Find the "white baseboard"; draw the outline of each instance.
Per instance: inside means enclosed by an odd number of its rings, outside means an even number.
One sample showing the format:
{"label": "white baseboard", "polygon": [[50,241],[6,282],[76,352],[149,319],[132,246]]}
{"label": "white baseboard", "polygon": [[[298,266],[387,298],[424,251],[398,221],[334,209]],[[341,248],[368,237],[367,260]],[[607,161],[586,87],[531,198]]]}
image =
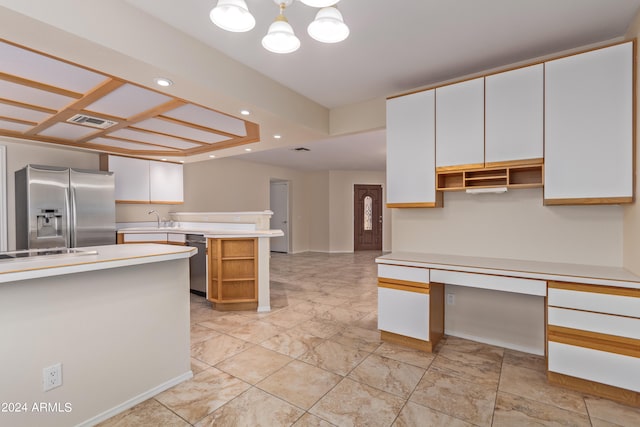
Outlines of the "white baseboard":
{"label": "white baseboard", "polygon": [[270,312],[271,310],[271,309],[270,305],[266,306],[260,306],[257,308],[257,312],[261,312],[259,313],[266,312]]}
{"label": "white baseboard", "polygon": [[190,379],[194,376],[191,370],[183,374],[155,387],[132,398],[79,424],[75,427],[91,427],[137,405],[138,404],[182,382]]}
{"label": "white baseboard", "polygon": [[516,345],[509,342],[471,335],[455,331],[447,330],[445,327],[445,335],[457,337],[491,345],[536,355],[544,356],[544,345],[542,348],[527,346]]}

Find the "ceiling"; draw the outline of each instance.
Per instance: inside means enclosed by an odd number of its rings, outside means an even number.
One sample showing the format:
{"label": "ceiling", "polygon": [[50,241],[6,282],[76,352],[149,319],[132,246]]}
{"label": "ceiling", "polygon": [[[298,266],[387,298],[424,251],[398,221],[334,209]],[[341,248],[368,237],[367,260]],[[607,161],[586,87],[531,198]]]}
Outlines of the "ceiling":
{"label": "ceiling", "polygon": [[186,156],[259,141],[259,130],[257,125],[112,77],[29,50],[0,40],[0,111],[0,135],[108,152],[137,156]]}
{"label": "ceiling", "polygon": [[[77,49],[67,54],[76,63],[124,80],[140,84],[140,70],[149,64],[177,75],[181,72],[202,80],[202,86],[184,89],[178,83],[170,90],[176,97],[238,118],[239,105],[248,105],[253,111],[249,119],[261,127],[261,143],[252,145],[253,153],[245,153],[243,147],[216,151],[217,157],[238,156],[253,161],[311,170],[318,168],[384,170],[384,99],[389,96],[482,72],[583,47],[621,39],[640,8],[640,0],[405,0],[393,2],[378,0],[342,0],[337,4],[352,32],[347,40],[333,46],[314,41],[306,33],[306,27],[313,19],[316,10],[296,1],[284,12],[303,44],[297,52],[285,55],[272,54],[261,47],[260,40],[279,11],[273,0],[245,0],[256,21],[256,27],[248,33],[228,33],[212,24],[207,16],[217,0],[192,0],[178,3],[174,0],[110,0],[97,16],[94,7],[81,0],[57,0],[54,5],[48,0],[0,0],[0,16],[4,7],[34,20],[20,38],[51,47],[32,35],[37,28],[47,33],[51,25],[109,49],[102,51],[104,57],[113,51],[127,55],[122,68]],[[371,102],[375,105],[376,125],[364,124],[344,113]],[[174,52],[191,53],[202,69],[179,70],[180,61],[171,61]],[[349,131],[336,130],[335,117],[341,113]],[[167,33],[166,44],[151,50],[153,34],[159,39]],[[213,85],[222,96],[209,96],[207,90]],[[279,140],[270,137],[275,132],[289,136]],[[186,161],[203,160],[206,156],[192,155]],[[290,148],[305,146],[312,151],[294,151]],[[130,57],[138,61],[129,67]],[[223,73],[225,66],[233,72]]]}

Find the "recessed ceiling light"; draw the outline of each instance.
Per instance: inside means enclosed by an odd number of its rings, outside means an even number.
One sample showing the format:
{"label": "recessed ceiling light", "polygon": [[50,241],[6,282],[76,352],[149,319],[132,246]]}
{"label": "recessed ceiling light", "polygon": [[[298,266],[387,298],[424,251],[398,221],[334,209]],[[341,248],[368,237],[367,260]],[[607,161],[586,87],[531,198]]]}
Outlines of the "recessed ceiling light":
{"label": "recessed ceiling light", "polygon": [[281,137],[281,135],[277,134],[276,134],[272,136],[276,139],[280,139]]}
{"label": "recessed ceiling light", "polygon": [[240,111],[240,114],[243,115],[247,116],[251,114],[249,110],[244,109]]}
{"label": "recessed ceiling light", "polygon": [[253,150],[250,148],[245,148],[245,151],[249,152]]}
{"label": "recessed ceiling light", "polygon": [[154,81],[157,85],[164,87],[167,87],[172,85],[173,83],[170,79],[164,78],[155,78]]}

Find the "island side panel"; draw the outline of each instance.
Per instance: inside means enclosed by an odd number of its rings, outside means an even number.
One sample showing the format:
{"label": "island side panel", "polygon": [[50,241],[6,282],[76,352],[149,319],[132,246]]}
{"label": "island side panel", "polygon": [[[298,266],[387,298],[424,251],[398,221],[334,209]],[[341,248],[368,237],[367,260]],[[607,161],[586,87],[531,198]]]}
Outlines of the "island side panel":
{"label": "island side panel", "polygon": [[[94,424],[191,377],[189,342],[189,289],[188,258],[0,284],[0,340],[3,346],[0,375],[3,385],[0,389],[0,402],[26,402],[29,410],[25,413],[1,414],[0,423],[18,427],[38,425],[65,426],[88,422]],[[43,393],[42,369],[62,362],[62,386]],[[32,404],[41,402],[62,407],[71,404],[69,412],[33,412]]]}

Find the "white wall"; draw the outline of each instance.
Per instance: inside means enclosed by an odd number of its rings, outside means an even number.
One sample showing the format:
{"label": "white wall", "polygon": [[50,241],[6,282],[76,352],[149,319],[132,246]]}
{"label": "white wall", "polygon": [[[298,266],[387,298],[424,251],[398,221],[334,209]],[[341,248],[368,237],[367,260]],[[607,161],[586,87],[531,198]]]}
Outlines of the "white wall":
{"label": "white wall", "polygon": [[622,266],[622,244],[623,238],[622,215],[623,211],[620,206],[542,206],[542,189],[519,189],[503,194],[470,195],[462,192],[444,193],[444,208],[426,209],[393,209],[393,250],[520,259],[541,261]]}

